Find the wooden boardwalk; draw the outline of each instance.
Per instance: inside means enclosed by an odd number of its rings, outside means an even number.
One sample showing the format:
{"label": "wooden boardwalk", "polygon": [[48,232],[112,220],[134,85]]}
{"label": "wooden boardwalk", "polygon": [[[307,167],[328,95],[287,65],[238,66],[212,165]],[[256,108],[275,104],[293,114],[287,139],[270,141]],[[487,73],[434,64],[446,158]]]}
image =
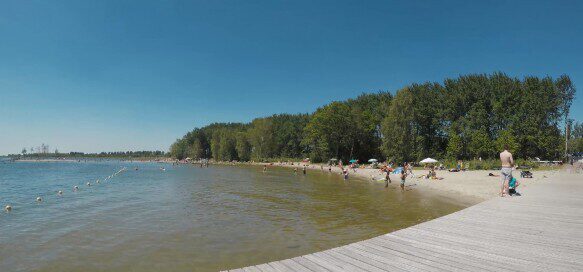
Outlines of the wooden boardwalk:
{"label": "wooden boardwalk", "polygon": [[561,171],[548,179],[521,189],[523,196],[517,197],[496,198],[443,217],[381,236],[332,249],[289,259],[242,268],[230,271],[440,271],[583,271],[583,174],[569,174]]}

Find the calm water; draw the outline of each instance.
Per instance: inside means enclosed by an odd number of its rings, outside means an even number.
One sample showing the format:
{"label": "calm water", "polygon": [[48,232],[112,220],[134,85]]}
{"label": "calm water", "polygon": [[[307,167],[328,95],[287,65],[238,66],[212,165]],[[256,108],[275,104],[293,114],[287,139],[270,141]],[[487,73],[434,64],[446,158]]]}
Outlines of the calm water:
{"label": "calm water", "polygon": [[[463,205],[414,190],[403,192],[394,188],[384,189],[383,184],[352,180],[346,183],[339,175],[312,171],[306,176],[293,174],[292,169],[272,168],[265,174],[260,167],[212,166],[208,168],[127,162],[0,163],[0,205],[13,205],[12,213],[0,212],[0,271],[210,271],[232,268],[300,255],[333,247],[375,236],[462,209]],[[104,178],[125,166],[128,170],[108,181],[95,184],[95,180]],[[35,198],[40,195],[45,200],[36,204]],[[80,191],[72,192],[73,185],[79,185]],[[59,189],[65,193],[59,197],[56,193]],[[93,182],[91,187],[84,185],[89,181]],[[167,171],[159,170],[162,165]]]}

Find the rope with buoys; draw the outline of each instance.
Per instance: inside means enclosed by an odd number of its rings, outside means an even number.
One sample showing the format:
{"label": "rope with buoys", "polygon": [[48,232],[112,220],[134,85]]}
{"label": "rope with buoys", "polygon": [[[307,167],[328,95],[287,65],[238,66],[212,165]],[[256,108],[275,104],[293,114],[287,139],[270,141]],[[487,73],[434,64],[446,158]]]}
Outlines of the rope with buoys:
{"label": "rope with buoys", "polygon": [[[53,193],[42,193],[36,196],[35,202],[38,204],[42,203],[44,199],[43,197],[45,197],[55,194]],[[124,167],[105,178],[104,181],[110,180],[114,177],[128,170],[127,169],[124,165]],[[9,213],[13,211],[14,207],[13,204],[7,204],[4,208],[5,212]],[[62,197],[64,193],[63,190],[59,190],[55,191],[58,197]],[[76,184],[73,188],[73,192],[78,192],[80,187]],[[100,178],[95,181],[96,184],[100,184]],[[86,185],[91,188],[91,182],[87,182]]]}

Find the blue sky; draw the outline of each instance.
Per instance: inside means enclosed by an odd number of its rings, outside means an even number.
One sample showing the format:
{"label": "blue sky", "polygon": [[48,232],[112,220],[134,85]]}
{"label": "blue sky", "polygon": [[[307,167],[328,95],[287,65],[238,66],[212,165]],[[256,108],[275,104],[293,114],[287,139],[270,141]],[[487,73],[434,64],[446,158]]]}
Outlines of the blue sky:
{"label": "blue sky", "polygon": [[[310,112],[327,102],[354,97],[359,93],[398,89],[412,82],[438,81],[461,74],[503,72],[516,77],[569,74],[580,91],[583,87],[583,1],[260,1],[0,1],[0,154],[17,153],[23,148],[45,143],[62,151],[166,150],[174,140],[193,128],[217,121],[249,121],[256,117],[280,113]],[[579,94],[572,108],[573,118],[583,122],[583,99]]]}

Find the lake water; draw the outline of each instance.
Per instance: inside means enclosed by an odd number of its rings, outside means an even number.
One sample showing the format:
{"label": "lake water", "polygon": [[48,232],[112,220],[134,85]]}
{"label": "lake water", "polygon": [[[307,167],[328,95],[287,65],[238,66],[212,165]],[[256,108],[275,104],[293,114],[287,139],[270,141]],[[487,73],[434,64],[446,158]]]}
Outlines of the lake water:
{"label": "lake water", "polygon": [[[13,205],[12,213],[0,212],[0,271],[213,271],[251,265],[310,253],[373,237],[462,209],[466,205],[418,191],[412,186],[409,191],[403,192],[393,186],[386,190],[382,183],[355,180],[345,181],[337,174],[309,170],[307,175],[295,175],[291,169],[274,167],[263,173],[261,167],[212,166],[208,168],[163,164],[110,161],[106,162],[32,162],[0,163],[0,205]],[[123,167],[128,170],[107,181],[103,179]],[[40,195],[44,200],[38,203],[34,200]],[[73,192],[74,185],[79,186],[79,191]],[[62,196],[57,195],[58,190],[64,191]],[[94,182],[101,178],[100,185]]]}

